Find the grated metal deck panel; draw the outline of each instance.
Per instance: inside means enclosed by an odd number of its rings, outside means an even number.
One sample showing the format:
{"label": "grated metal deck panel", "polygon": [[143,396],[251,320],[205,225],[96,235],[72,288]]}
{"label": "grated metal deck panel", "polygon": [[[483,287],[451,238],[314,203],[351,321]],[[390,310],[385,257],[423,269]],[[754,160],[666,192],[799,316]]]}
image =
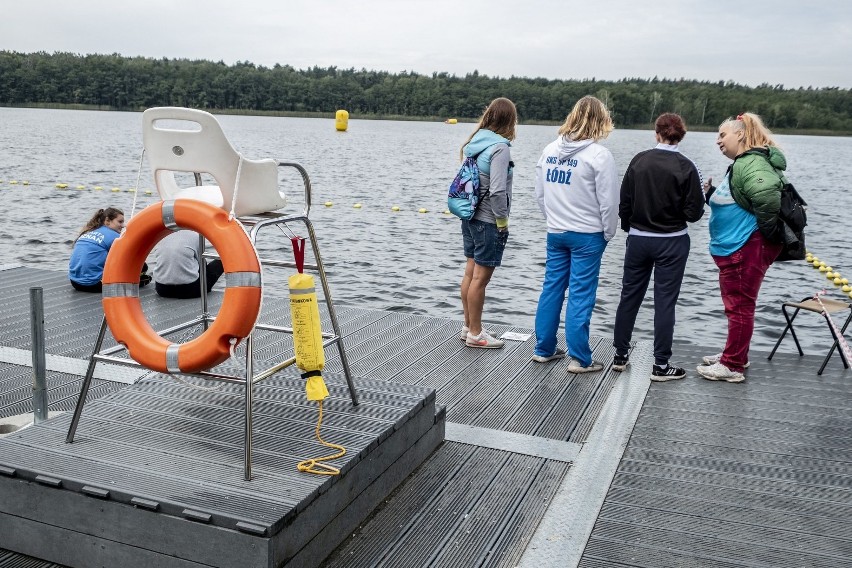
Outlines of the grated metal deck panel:
{"label": "grated metal deck panel", "polygon": [[[759,566],[850,566],[852,525],[851,371],[843,371],[836,357],[821,378],[815,375],[822,357],[796,357],[782,352],[771,363],[758,353],[744,385],[708,382],[691,373],[685,380],[652,385],[628,446],[612,481],[601,479],[599,516],[578,563],[587,568],[618,566]],[[608,403],[613,388],[626,378],[609,370],[581,377],[566,373],[567,359],[542,365],[529,362],[534,341],[510,342],[501,350],[468,350],[458,339],[459,321],[338,306],[348,357],[359,386],[364,376],[384,385],[392,397],[411,387],[433,389],[458,437],[441,445],[380,504],[323,563],[326,568],[371,566],[490,567],[533,566],[521,559],[544,515],[559,514],[560,494],[588,490],[566,484],[577,466],[592,458],[581,444],[602,426],[597,418],[606,404],[608,414],[618,416],[621,408]],[[15,267],[13,285],[0,273],[0,344],[27,349],[29,328],[25,288],[34,283],[51,287],[45,298],[62,317],[48,321],[48,353],[87,358],[101,317],[98,300],[69,290],[64,274]],[[148,425],[181,407],[174,397],[183,388],[154,373],[146,378],[153,391],[143,396],[158,403],[138,408],[140,423],[127,432],[90,402],[84,413],[80,432],[95,428],[122,443],[144,443]],[[199,416],[172,416],[174,427],[196,438],[214,422],[222,439],[205,449],[208,462],[214,455],[238,454],[239,429],[228,423],[240,412],[207,408],[194,398],[189,404]],[[0,364],[0,417],[29,410],[28,367]],[[144,290],[145,311],[157,328],[184,320],[198,308],[192,302],[163,300]],[[81,378],[54,372],[48,376],[52,410],[70,408]],[[256,355],[261,362],[293,347],[287,335],[257,334]],[[292,453],[290,429],[258,417],[264,427],[258,438],[279,441],[283,456]],[[0,568],[57,568],[56,564],[0,550]],[[273,298],[263,304],[266,317],[289,318],[286,300]],[[705,350],[679,345],[674,357],[692,368]],[[611,361],[610,340],[597,338],[594,358]],[[328,350],[326,372],[339,378],[342,366],[333,350]],[[90,399],[128,387],[104,381]],[[358,436],[343,428],[334,431],[347,443]],[[274,406],[291,395],[271,394]],[[530,330],[493,326],[495,332]],[[552,456],[543,450],[562,444]],[[284,370],[282,382],[296,377]],[[551,566],[564,565],[554,556]]]}
{"label": "grated metal deck panel", "polygon": [[[852,565],[852,371],[844,371],[836,358],[821,377],[816,375],[821,359],[780,353],[768,362],[765,353],[753,353],[745,384],[709,382],[692,375],[685,380],[652,385],[580,563],[585,568],[611,565],[656,568],[675,566],[730,567],[767,567],[798,566],[839,568]],[[694,347],[678,347],[675,351],[687,367],[696,367],[705,351]]]}

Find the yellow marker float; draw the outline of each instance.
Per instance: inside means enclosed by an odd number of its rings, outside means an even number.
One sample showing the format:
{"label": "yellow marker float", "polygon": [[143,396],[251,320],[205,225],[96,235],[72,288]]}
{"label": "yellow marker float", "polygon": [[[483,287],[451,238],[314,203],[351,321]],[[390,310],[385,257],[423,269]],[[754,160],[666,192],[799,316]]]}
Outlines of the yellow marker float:
{"label": "yellow marker float", "polygon": [[348,111],[340,109],[336,111],[335,116],[335,126],[336,130],[341,132],[346,131],[348,127],[348,123],[349,115]]}
{"label": "yellow marker float", "polygon": [[294,347],[297,366],[304,371],[301,377],[306,379],[306,393],[308,400],[318,401],[319,413],[316,429],[316,437],[321,444],[339,451],[334,454],[302,461],[297,464],[298,471],[322,475],[339,475],[340,469],[322,462],[342,457],[346,452],[345,447],[324,441],[320,434],[322,419],[323,401],[329,394],[321,374],[325,361],[320,317],[314,280],[313,276],[301,272],[304,259],[304,239],[294,238],[293,243],[298,273],[290,276],[288,280]]}

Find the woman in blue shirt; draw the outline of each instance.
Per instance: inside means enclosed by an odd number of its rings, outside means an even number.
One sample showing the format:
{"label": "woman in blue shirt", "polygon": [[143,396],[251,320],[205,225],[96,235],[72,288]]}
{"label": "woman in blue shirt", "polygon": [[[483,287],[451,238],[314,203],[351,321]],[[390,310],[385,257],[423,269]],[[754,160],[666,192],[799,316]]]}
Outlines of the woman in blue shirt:
{"label": "woman in blue shirt", "polygon": [[73,287],[79,291],[97,293],[102,291],[102,278],[107,255],[112,244],[119,236],[126,218],[120,209],[110,208],[100,209],[88,222],[80,232],[74,243],[74,247],[69,262],[69,279]]}
{"label": "woman in blue shirt", "polygon": [[705,188],[711,211],[709,224],[711,256],[719,269],[719,284],[728,324],[727,342],[721,353],[705,356],[697,371],[704,379],[737,383],[745,381],[744,369],[749,366],[749,348],[753,333],[757,298],[767,270],[783,249],[778,240],[778,214],[780,206],[780,191],[783,185],[782,173],[786,168],[786,158],[757,114],[744,113],[734,118],[728,119],[721,124],[716,142],[723,155],[734,161],[717,189],[708,182]]}

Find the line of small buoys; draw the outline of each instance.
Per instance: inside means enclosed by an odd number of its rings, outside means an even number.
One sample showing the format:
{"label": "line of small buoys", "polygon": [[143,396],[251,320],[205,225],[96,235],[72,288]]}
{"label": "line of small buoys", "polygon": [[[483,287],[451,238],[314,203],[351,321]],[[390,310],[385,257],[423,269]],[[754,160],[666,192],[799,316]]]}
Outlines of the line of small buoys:
{"label": "line of small buoys", "polygon": [[805,261],[820,272],[825,274],[826,278],[839,288],[852,299],[852,287],[849,286],[849,280],[841,275],[839,271],[835,271],[832,267],[811,253],[807,253],[806,256]]}
{"label": "line of small buoys", "polygon": [[[19,182],[18,180],[9,180],[8,183],[10,185],[22,185],[27,186],[31,183],[29,181],[25,180]],[[5,182],[2,180],[0,180],[0,184],[2,184]]]}
{"label": "line of small buoys", "polygon": [[[393,212],[402,212],[403,208],[397,205],[394,205],[389,209]],[[351,205],[355,209],[361,209],[364,207],[362,203],[358,202]],[[426,208],[418,208],[417,211],[418,213],[423,214],[429,213],[429,210]],[[327,201],[323,203],[325,207],[333,207],[335,203],[331,201]],[[447,215],[451,213],[447,209],[442,213]]]}
{"label": "line of small buoys", "polygon": [[[55,189],[68,189],[70,186],[66,183],[55,183]],[[77,190],[84,190],[89,189],[84,184],[79,184],[73,187]],[[102,191],[106,189],[104,186],[96,185],[90,189],[97,191]],[[149,189],[144,190],[138,191],[147,195],[153,195],[153,191]],[[113,187],[109,190],[114,193],[122,192],[121,188],[117,187]],[[133,193],[137,191],[135,188],[128,188],[123,191],[129,193]],[[29,185],[29,182],[24,182],[24,185]]]}

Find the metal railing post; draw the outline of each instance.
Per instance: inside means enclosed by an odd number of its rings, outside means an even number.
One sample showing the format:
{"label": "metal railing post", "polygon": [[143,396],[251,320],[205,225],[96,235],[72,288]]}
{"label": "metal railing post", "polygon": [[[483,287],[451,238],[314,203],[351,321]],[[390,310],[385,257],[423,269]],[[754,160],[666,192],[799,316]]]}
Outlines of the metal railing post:
{"label": "metal railing post", "polygon": [[34,424],[38,424],[47,420],[48,416],[48,403],[46,381],[46,363],[44,333],[44,318],[43,289],[39,287],[30,287],[31,345],[33,372],[33,402]]}

